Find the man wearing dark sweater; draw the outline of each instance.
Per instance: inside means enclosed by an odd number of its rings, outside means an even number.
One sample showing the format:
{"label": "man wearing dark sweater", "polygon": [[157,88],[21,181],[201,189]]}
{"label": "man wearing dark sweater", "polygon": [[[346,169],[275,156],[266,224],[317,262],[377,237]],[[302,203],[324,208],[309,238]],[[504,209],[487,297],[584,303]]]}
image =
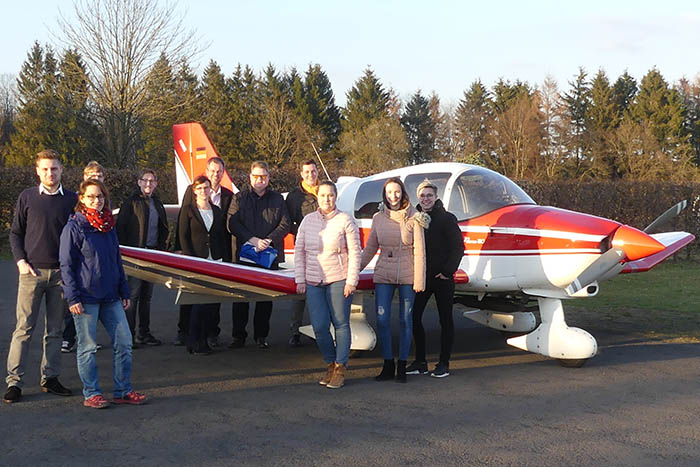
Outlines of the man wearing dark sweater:
{"label": "man wearing dark sweater", "polygon": [[61,360],[61,344],[63,327],[64,303],[58,256],[61,232],[77,202],[77,194],[63,189],[61,182],[62,167],[59,154],[52,150],[44,150],[37,155],[36,171],[41,183],[38,187],[28,188],[21,193],[17,202],[10,233],[10,244],[19,272],[19,279],[16,314],[17,319],[16,328],[12,336],[7,362],[8,374],[6,380],[8,387],[3,399],[7,404],[21,400],[21,391],[30,342],[37,322],[41,301],[45,297],[46,311],[43,340],[44,352],[41,367],[41,383],[42,391],[70,397],[71,391],[58,382]]}

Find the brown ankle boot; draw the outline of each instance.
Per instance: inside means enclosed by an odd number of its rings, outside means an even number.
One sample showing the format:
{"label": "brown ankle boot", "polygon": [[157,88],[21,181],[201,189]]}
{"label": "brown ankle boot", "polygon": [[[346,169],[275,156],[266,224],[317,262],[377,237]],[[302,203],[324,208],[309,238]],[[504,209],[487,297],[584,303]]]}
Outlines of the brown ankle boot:
{"label": "brown ankle boot", "polygon": [[335,371],[335,363],[330,363],[329,365],[328,363],[327,371],[325,375],[319,382],[320,385],[327,385],[331,380]]}
{"label": "brown ankle boot", "polygon": [[332,377],[330,381],[327,385],[328,388],[336,389],[341,387],[344,385],[345,375],[346,368],[344,364],[339,363],[335,363],[335,370]]}

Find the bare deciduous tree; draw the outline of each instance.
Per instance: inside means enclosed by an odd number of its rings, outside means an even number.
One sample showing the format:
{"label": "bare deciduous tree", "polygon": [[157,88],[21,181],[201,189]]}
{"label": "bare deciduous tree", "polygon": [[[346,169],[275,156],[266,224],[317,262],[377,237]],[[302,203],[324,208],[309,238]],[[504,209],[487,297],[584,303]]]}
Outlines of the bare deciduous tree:
{"label": "bare deciduous tree", "polygon": [[162,55],[172,64],[184,59],[188,60],[200,52],[199,41],[193,30],[187,31],[184,14],[178,13],[177,2],[160,2],[156,0],[76,0],[73,5],[75,19],[70,21],[61,14],[58,22],[63,35],[60,39],[69,47],[76,49],[83,58],[89,77],[90,99],[95,106],[100,123],[105,133],[105,160],[122,167],[135,163],[140,121],[151,107],[152,93],[146,92],[147,81],[146,77],[153,65]]}

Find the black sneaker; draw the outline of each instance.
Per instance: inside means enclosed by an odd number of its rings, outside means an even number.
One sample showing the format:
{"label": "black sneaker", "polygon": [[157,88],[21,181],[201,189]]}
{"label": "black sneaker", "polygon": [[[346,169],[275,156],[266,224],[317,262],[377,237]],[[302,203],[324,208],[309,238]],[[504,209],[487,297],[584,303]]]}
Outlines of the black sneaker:
{"label": "black sneaker", "polygon": [[61,384],[56,377],[52,377],[47,379],[41,386],[43,392],[51,393],[56,395],[65,396],[72,396],[72,391]]}
{"label": "black sneaker", "polygon": [[418,362],[420,361],[413,361],[406,369],[406,375],[429,374],[428,366],[426,361]]}
{"label": "black sneaker", "polygon": [[183,346],[186,344],[187,336],[186,334],[179,332],[178,333],[176,339],[175,339],[173,344],[176,346]]}
{"label": "black sneaker", "polygon": [[441,362],[436,365],[435,369],[431,372],[431,376],[434,377],[439,378],[443,378],[449,376],[449,365]]}
{"label": "black sneaker", "polygon": [[243,348],[245,345],[245,339],[243,338],[238,338],[234,337],[232,342],[228,346],[228,348],[234,349]]}
{"label": "black sneaker", "polygon": [[299,334],[294,334],[290,337],[289,341],[289,345],[292,347],[300,347],[303,345],[301,341],[301,335]]}
{"label": "black sneaker", "polygon": [[21,400],[21,389],[16,386],[9,386],[3,398],[3,402],[8,403],[13,403],[17,402]]}
{"label": "black sneaker", "polygon": [[150,334],[148,334],[144,336],[138,336],[134,338],[134,342],[137,344],[142,344],[150,346],[158,346],[162,344],[162,342],[158,339],[157,339],[149,333]]}
{"label": "black sneaker", "polygon": [[75,341],[72,343],[68,341],[64,340],[63,342],[62,340],[61,351],[63,353],[69,353],[73,352],[76,348],[77,345]]}
{"label": "black sneaker", "polygon": [[207,337],[207,345],[212,349],[213,349],[220,346],[220,342],[218,336]]}
{"label": "black sneaker", "polygon": [[267,342],[265,338],[259,338],[255,340],[257,345],[258,345],[258,348],[263,349],[269,349],[270,347],[269,343]]}

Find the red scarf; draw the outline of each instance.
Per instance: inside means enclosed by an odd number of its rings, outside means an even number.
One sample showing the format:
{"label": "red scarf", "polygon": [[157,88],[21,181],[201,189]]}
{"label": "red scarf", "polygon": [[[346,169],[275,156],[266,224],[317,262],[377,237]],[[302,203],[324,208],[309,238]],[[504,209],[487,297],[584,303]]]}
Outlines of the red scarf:
{"label": "red scarf", "polygon": [[89,222],[91,226],[101,232],[109,232],[115,225],[114,218],[110,210],[108,209],[101,211],[84,207],[81,211]]}

